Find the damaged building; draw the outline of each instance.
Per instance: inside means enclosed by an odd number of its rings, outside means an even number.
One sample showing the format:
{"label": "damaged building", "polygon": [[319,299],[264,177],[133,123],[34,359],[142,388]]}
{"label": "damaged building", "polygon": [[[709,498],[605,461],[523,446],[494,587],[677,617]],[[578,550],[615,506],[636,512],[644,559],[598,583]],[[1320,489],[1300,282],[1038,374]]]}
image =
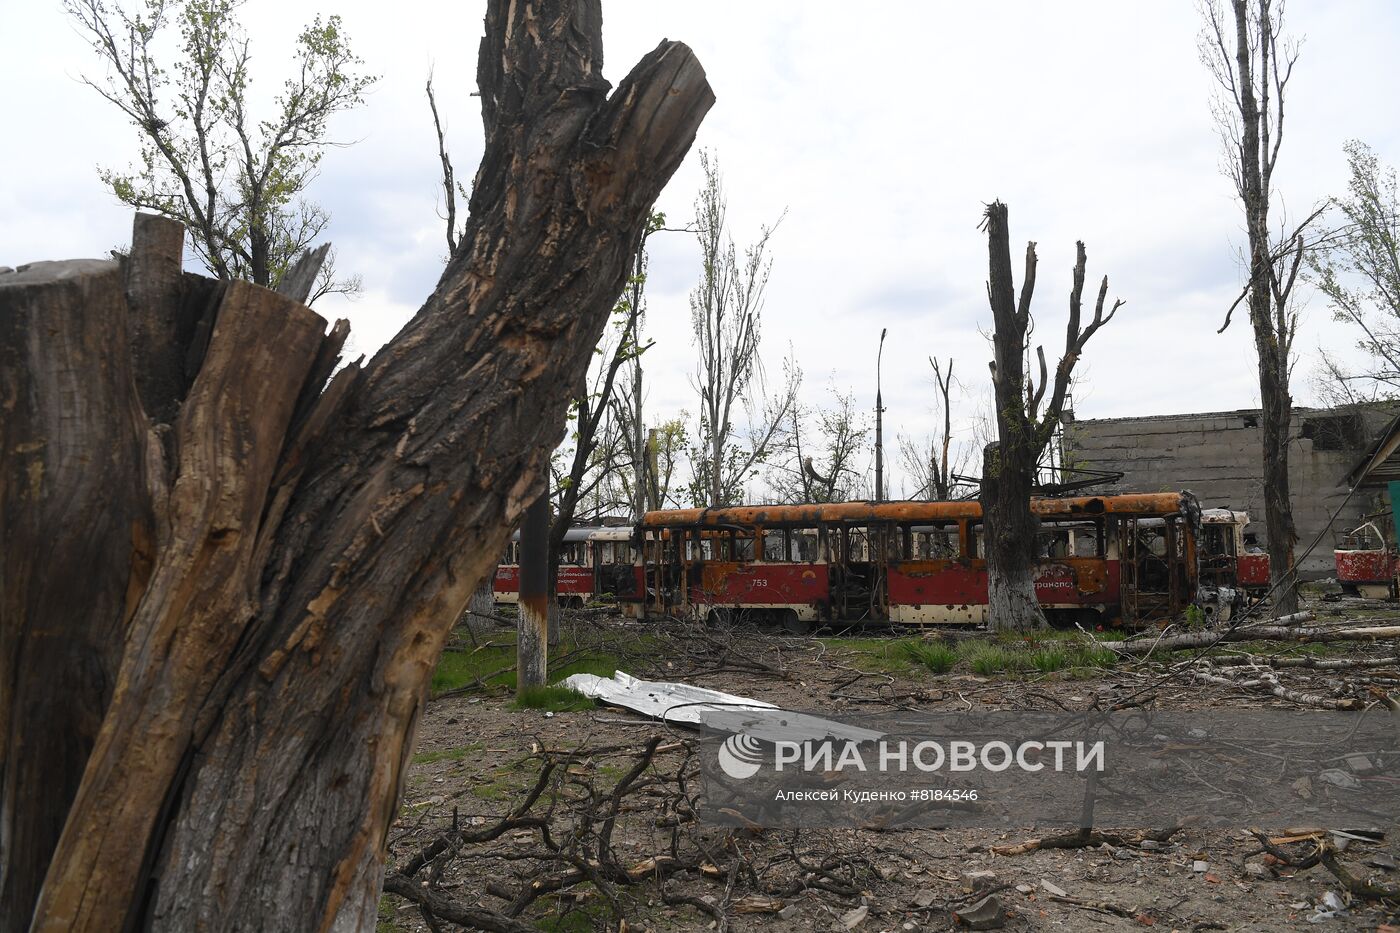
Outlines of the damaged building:
{"label": "damaged building", "polygon": [[[1077,421],[1067,411],[1061,440],[1066,467],[1123,474],[1121,478],[1097,488],[1104,493],[1191,490],[1203,505],[1248,511],[1252,522],[1246,532],[1246,545],[1264,548],[1267,540],[1263,495],[1260,410],[1231,411]],[[1361,523],[1364,517],[1389,508],[1382,487],[1364,481],[1348,501],[1349,487],[1367,472],[1362,465],[1385,446],[1386,439],[1400,435],[1396,406],[1368,405],[1329,409],[1294,408],[1289,466],[1294,518],[1299,538],[1300,575],[1306,580],[1333,577],[1333,542],[1337,536]],[[1321,535],[1318,546],[1304,558],[1303,549]]]}

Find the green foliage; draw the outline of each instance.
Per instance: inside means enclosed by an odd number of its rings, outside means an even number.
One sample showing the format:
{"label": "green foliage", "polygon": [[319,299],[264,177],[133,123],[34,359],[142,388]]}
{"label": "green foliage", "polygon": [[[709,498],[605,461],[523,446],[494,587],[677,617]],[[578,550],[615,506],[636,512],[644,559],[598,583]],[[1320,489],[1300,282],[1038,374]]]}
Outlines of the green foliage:
{"label": "green foliage", "polygon": [[1110,649],[1096,646],[1087,642],[1074,649],[1070,657],[1070,666],[1077,668],[1106,669],[1115,665],[1119,657]]}
{"label": "green foliage", "polygon": [[945,673],[955,665],[959,658],[958,652],[942,642],[926,642],[919,640],[897,642],[899,649],[915,664],[920,665],[937,674]]}
{"label": "green foliage", "polygon": [[1063,669],[1070,664],[1070,654],[1065,649],[1058,647],[1040,649],[1029,654],[1029,662],[1032,668],[1041,673],[1052,673]]}
{"label": "green foliage", "polygon": [[[250,112],[250,42],[237,17],[238,0],[149,0],[135,12],[97,0],[63,0],[64,9],[90,41],[108,71],[105,81],[84,80],[126,115],[141,137],[138,163],[126,170],[101,169],[98,174],[122,203],[175,217],[188,227],[190,246],[211,273],[222,279],[240,278],[275,287],[293,261],[323,232],[330,218],[318,205],[302,199],[328,145],[328,122],[335,114],[358,106],[377,78],[361,73],[362,61],[352,53],[339,16],[317,17],[298,33],[288,78],[263,117]],[[356,280],[337,282],[325,266],[313,296],[359,290]]]}
{"label": "green foliage", "polygon": [[998,645],[982,642],[970,650],[966,656],[969,664],[974,673],[983,676],[990,676],[1013,670],[1016,665],[1013,660],[1018,654]]}
{"label": "green foliage", "polygon": [[471,752],[481,751],[484,747],[481,742],[474,742],[463,746],[435,749],[413,755],[413,764],[429,764],[444,761],[450,761],[455,762],[464,760]]}
{"label": "green foliage", "polygon": [[512,705],[514,709],[533,709],[549,711],[573,711],[591,708],[596,705],[594,700],[579,693],[568,687],[556,684],[524,688]]}
{"label": "green foliage", "polygon": [[[516,687],[514,631],[493,634],[491,644],[477,649],[444,651],[432,679],[432,691],[437,693],[474,685],[481,680],[488,689],[506,691]],[[563,664],[551,663],[549,673],[552,680],[560,680],[574,673],[588,673],[611,678],[618,667],[618,658],[605,652],[581,646],[568,639],[564,639],[550,651],[553,658],[568,658]]]}
{"label": "green foliage", "polygon": [[1331,206],[1342,216],[1336,230],[1320,242],[1321,248],[1309,252],[1310,280],[1326,298],[1335,320],[1353,325],[1361,358],[1368,361],[1355,371],[1324,350],[1318,387],[1330,401],[1339,404],[1400,396],[1400,306],[1400,193],[1395,170],[1379,161],[1374,151],[1361,141],[1351,140],[1345,144],[1349,171],[1348,190],[1345,196],[1332,199]]}

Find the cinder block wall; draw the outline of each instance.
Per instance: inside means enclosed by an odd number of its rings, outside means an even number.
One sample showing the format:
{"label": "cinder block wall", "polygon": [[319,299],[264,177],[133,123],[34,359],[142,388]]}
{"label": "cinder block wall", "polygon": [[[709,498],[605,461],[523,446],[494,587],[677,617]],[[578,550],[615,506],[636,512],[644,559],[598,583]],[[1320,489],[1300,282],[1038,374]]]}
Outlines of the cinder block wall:
{"label": "cinder block wall", "polygon": [[[1190,490],[1204,506],[1244,509],[1252,520],[1246,531],[1263,548],[1267,540],[1262,487],[1262,445],[1258,410],[1074,421],[1065,425],[1063,436],[1067,464],[1083,468],[1123,472],[1123,480],[1097,489],[1105,492]],[[1302,578],[1319,579],[1335,576],[1333,552],[1335,535],[1357,526],[1362,516],[1383,506],[1377,490],[1358,490],[1328,530],[1328,520],[1345,498],[1344,476],[1360,457],[1366,444],[1386,425],[1394,412],[1380,408],[1328,410],[1294,408],[1290,456],[1290,478]],[[1320,535],[1316,548],[1304,559],[1303,552]],[[1354,417],[1350,425],[1328,419]]]}

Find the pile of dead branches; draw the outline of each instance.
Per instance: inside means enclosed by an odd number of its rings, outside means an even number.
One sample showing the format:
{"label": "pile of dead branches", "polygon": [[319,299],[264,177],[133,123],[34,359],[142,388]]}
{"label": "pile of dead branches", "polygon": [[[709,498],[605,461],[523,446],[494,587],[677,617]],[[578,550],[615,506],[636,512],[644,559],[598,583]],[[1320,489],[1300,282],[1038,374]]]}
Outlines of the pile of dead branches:
{"label": "pile of dead branches", "polygon": [[405,853],[385,879],[384,890],[415,905],[430,931],[453,926],[514,933],[538,930],[530,920],[582,911],[593,917],[606,914],[613,929],[620,927],[649,901],[702,911],[724,930],[735,913],[778,913],[798,895],[827,897],[843,903],[843,909],[883,877],[870,852],[840,851],[819,834],[782,834],[699,824],[698,773],[694,741],[656,735],[642,746],[585,748],[569,752],[540,752],[540,770],[532,787],[502,816],[489,823],[465,826],[455,810],[451,824],[429,835],[391,843],[391,850]]}

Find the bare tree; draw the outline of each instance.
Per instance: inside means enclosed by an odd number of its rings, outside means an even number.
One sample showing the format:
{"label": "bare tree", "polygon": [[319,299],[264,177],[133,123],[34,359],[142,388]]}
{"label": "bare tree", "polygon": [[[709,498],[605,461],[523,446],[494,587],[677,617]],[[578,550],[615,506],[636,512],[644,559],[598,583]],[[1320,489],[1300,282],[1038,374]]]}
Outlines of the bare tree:
{"label": "bare tree", "polygon": [[777,459],[767,477],[768,484],[777,501],[791,503],[848,501],[858,497],[864,472],[861,460],[866,451],[870,430],[866,416],[856,408],[852,391],[841,392],[833,385],[828,388],[831,404],[825,407],[809,407],[796,402],[789,413],[788,432],[779,445],[783,455]]}
{"label": "bare tree", "polygon": [[[374,925],[386,845],[431,673],[470,592],[491,572],[563,432],[566,408],[620,292],[654,200],[683,158],[714,99],[698,61],[682,43],[662,42],[612,92],[601,74],[602,14],[597,0],[490,1],[478,61],[485,143],[460,246],[419,313],[366,365],[336,366],[348,329],[267,288],[180,272],[181,225],[139,214],[130,262],[39,263],[0,277],[0,385],[8,386],[0,434],[0,804],[0,930],[368,929]],[[147,405],[149,387],[170,385],[174,395]],[[159,367],[171,375],[140,387],[137,377]],[[137,317],[152,339],[132,343]],[[172,246],[148,255],[148,238]]]}
{"label": "bare tree", "polygon": [[[631,354],[627,360],[625,377],[617,386],[610,400],[612,415],[619,425],[619,441],[623,457],[631,467],[631,476],[617,475],[616,479],[629,499],[633,516],[637,521],[648,508],[647,455],[647,433],[644,408],[645,396],[641,351]],[[647,240],[652,234],[665,230],[665,214],[653,211],[646,232],[635,256],[627,289],[622,297],[630,313],[629,329],[624,338],[637,348],[643,348],[641,332],[646,312],[646,285],[649,257],[646,246]]]}
{"label": "bare tree", "polygon": [[[275,99],[272,114],[261,118],[249,113],[250,43],[236,16],[237,0],[148,0],[137,13],[99,0],[64,0],[64,9],[87,36],[108,70],[104,80],[84,80],[127,116],[142,138],[139,166],[125,172],[104,170],[99,174],[122,203],[159,212],[182,222],[191,234],[190,245],[210,273],[221,279],[245,279],[275,289],[291,265],[325,230],[330,215],[302,195],[315,176],[325,149],[335,144],[327,139],[328,121],[337,113],[357,106],[376,78],[360,73],[361,60],[352,53],[338,16],[318,17],[297,36],[294,72]],[[360,278],[336,279],[331,255],[307,303],[330,293],[354,294],[360,290]],[[156,54],[171,30],[178,34],[178,52],[172,64]]]}
{"label": "bare tree", "polygon": [[1297,44],[1283,38],[1283,0],[1231,0],[1229,13],[1215,0],[1202,0],[1204,24],[1199,41],[1200,58],[1219,85],[1212,107],[1223,142],[1226,171],[1244,210],[1249,247],[1247,286],[1228,312],[1221,331],[1228,327],[1234,307],[1245,301],[1254,334],[1259,373],[1265,516],[1274,587],[1274,611],[1281,614],[1294,613],[1298,603],[1293,571],[1296,533],[1292,512],[1288,463],[1291,422],[1290,372],[1297,317],[1290,301],[1307,246],[1303,233],[1321,211],[1315,210],[1292,230],[1271,231],[1270,210],[1274,194],[1273,179],[1283,137],[1286,90],[1299,54]]}
{"label": "bare tree", "polygon": [[1370,361],[1360,370],[1351,369],[1322,349],[1324,374],[1321,387],[1325,395],[1337,403],[1352,403],[1400,397],[1400,206],[1395,169],[1381,166],[1374,152],[1362,142],[1353,140],[1345,145],[1349,166],[1348,194],[1331,202],[1342,221],[1323,248],[1310,254],[1311,279],[1326,298],[1336,319],[1354,325],[1362,334],[1357,346]]}
{"label": "bare tree", "polygon": [[1018,303],[1015,293],[1010,255],[1007,206],[998,201],[987,206],[984,221],[989,247],[989,278],[987,288],[994,325],[994,359],[990,364],[996,407],[997,440],[984,450],[981,493],[984,515],[989,598],[989,627],[994,630],[1020,630],[1045,626],[1034,585],[1038,521],[1029,507],[1038,465],[1055,432],[1075,367],[1089,339],[1114,316],[1123,303],[1120,299],[1105,313],[1108,279],[1103,277],[1090,323],[1081,327],[1082,300],[1086,271],[1086,253],[1083,241],[1077,243],[1065,347],[1051,382],[1043,347],[1036,346],[1037,378],[1030,370],[1031,303],[1035,285],[1037,259],[1034,241],[1027,244],[1024,276]]}
{"label": "bare tree", "polygon": [[[772,262],[766,251],[775,226],[762,226],[758,240],[746,249],[741,263],[726,222],[727,202],[717,161],[702,150],[701,163],[705,179],[697,200],[695,225],[703,263],[701,280],[690,296],[693,330],[698,356],[694,382],[700,397],[700,409],[690,457],[692,473],[691,492],[695,504],[713,507],[736,504],[743,498],[745,486],[770,456],[796,398],[800,373],[789,369],[783,387],[770,399],[766,394],[763,368],[759,354],[762,307]],[[741,411],[747,416],[747,429],[735,423]]]}
{"label": "bare tree", "polygon": [[[945,370],[938,360],[930,357],[929,361],[933,370],[936,402],[942,417],[942,432],[922,441],[901,434],[898,439],[900,460],[905,471],[917,484],[912,497],[937,501],[949,499],[956,484],[952,477],[954,466],[952,459],[951,390],[953,379],[954,360],[950,356]],[[959,467],[965,458],[959,455]]]}
{"label": "bare tree", "polygon": [[629,362],[637,362],[647,347],[636,344],[643,305],[640,298],[641,284],[634,282],[639,255],[644,254],[646,234],[653,228],[657,215],[652,214],[633,259],[629,285],[613,310],[612,334],[606,334],[596,353],[591,380],[572,402],[573,429],[562,451],[568,469],[557,475],[553,485],[557,491],[547,550],[551,596],[557,581],[557,573],[566,534],[583,505],[593,518],[624,508],[630,508],[631,503],[614,501],[609,497],[598,498],[598,493],[609,489],[607,481],[624,465],[622,435],[627,426],[609,416],[614,410],[618,375]]}
{"label": "bare tree", "polygon": [[425,90],[433,120],[438,147],[438,153],[441,170],[441,185],[443,189],[445,232],[449,259],[456,250],[462,232],[457,223],[458,198],[465,202],[469,196],[465,189],[456,178],[454,165],[450,156],[444,130],[439,116],[433,82],[433,77],[430,70],[426,83]]}
{"label": "bare tree", "polygon": [[646,429],[640,448],[634,449],[635,440],[631,430],[632,421],[629,412],[628,387],[624,384],[614,407],[622,408],[622,415],[614,420],[623,427],[617,434],[620,450],[619,461],[637,465],[635,470],[615,470],[611,478],[620,488],[612,495],[617,502],[629,502],[637,515],[651,510],[684,505],[673,487],[680,464],[685,460],[688,448],[687,424],[690,419],[686,412],[655,427]]}

